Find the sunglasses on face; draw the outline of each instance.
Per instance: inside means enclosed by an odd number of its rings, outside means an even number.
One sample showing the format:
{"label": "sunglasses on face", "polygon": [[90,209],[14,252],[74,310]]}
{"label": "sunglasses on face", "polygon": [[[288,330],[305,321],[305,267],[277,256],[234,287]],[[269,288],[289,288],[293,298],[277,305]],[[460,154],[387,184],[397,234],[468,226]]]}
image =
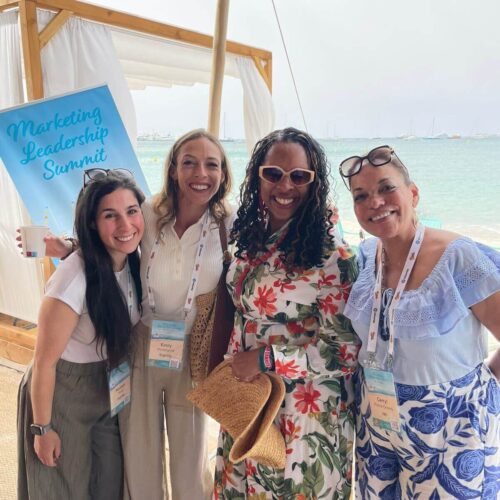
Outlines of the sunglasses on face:
{"label": "sunglasses on face", "polygon": [[284,177],[289,177],[291,182],[296,186],[304,186],[313,182],[315,177],[315,171],[298,168],[288,171],[283,170],[280,166],[259,166],[259,177],[268,183],[275,184],[279,183]]}
{"label": "sunglasses on face", "polygon": [[83,186],[84,188],[92,182],[97,180],[102,179],[108,176],[110,172],[112,172],[124,178],[133,178],[132,172],[124,168],[110,169],[92,168],[84,171],[83,182]]}

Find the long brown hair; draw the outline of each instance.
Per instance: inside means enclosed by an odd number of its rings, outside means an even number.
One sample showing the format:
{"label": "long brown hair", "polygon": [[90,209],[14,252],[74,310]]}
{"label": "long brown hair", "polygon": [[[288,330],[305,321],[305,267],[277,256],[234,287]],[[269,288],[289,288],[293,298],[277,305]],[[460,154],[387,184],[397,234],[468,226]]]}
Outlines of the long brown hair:
{"label": "long brown hair", "polygon": [[178,208],[178,186],[171,176],[177,165],[177,158],[180,148],[189,141],[205,138],[218,147],[221,155],[221,167],[224,177],[217,192],[209,201],[209,209],[212,216],[218,223],[228,216],[228,211],[226,199],[231,190],[232,184],[232,176],[228,158],[219,140],[214,136],[203,129],[197,129],[189,132],[180,137],[173,145],[166,157],[164,168],[164,183],[160,192],[154,197],[153,204],[155,212],[158,216],[157,228],[160,232],[164,226],[176,216]]}

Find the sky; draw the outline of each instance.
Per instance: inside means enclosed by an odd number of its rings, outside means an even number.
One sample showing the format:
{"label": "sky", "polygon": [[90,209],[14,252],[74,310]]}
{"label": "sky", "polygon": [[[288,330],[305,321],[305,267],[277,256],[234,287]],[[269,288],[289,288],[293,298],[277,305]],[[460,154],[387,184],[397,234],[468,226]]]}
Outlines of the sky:
{"label": "sky", "polygon": [[[271,0],[231,0],[228,27],[228,39],[270,50],[273,54],[273,94],[276,116],[276,128],[295,126],[309,131],[317,137],[392,137],[404,134],[424,136],[441,133],[468,135],[500,132],[500,1],[489,0],[274,0],[307,124],[302,119]],[[133,90],[138,118],[138,131],[159,131],[177,134],[195,127],[206,127],[209,89],[206,84],[187,88]],[[217,0],[93,0],[93,3],[209,34],[213,34]],[[223,137],[243,137],[241,84],[238,80],[227,77],[224,82],[222,109]]]}

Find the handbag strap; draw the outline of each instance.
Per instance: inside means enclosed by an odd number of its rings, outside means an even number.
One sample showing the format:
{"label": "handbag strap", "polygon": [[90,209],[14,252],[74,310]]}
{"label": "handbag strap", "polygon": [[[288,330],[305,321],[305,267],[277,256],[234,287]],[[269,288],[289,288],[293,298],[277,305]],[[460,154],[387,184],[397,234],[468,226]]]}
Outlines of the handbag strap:
{"label": "handbag strap", "polygon": [[222,362],[227,351],[234,322],[234,314],[235,308],[226,286],[226,277],[232,257],[228,250],[226,228],[223,220],[219,225],[219,232],[223,254],[223,269],[218,283],[217,292],[215,303],[214,319],[208,364],[207,374],[209,374],[218,364]]}
{"label": "handbag strap", "polygon": [[223,253],[223,260],[224,270],[228,266],[230,262],[232,257],[228,249],[227,235],[225,223],[223,219],[219,224],[219,235],[222,249]]}

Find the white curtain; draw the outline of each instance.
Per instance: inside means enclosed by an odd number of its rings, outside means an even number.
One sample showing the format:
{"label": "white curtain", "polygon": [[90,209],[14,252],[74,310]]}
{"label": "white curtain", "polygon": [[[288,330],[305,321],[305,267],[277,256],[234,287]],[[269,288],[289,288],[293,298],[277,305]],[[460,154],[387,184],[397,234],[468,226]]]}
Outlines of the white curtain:
{"label": "white curtain", "polygon": [[[44,93],[48,97],[107,82],[133,145],[136,140],[136,120],[132,99],[108,29],[103,26],[71,17],[41,51]],[[4,166],[0,161],[0,312],[34,322],[36,321],[43,288],[43,276],[41,263],[22,258],[15,242],[15,228],[30,223],[29,216]],[[23,102],[20,42],[18,22],[18,10],[0,14],[0,108],[17,105]],[[38,10],[39,31],[43,29],[55,14]]]}
{"label": "white curtain", "polygon": [[[112,38],[121,64],[130,88],[143,89],[147,86],[157,86],[170,87],[174,85],[190,85],[210,82],[212,59],[212,50],[204,48],[114,28],[110,28]],[[274,109],[270,92],[252,60],[246,57],[240,57],[227,53],[224,74],[241,80],[243,89],[243,106],[245,133],[248,151],[251,151],[255,143],[274,129]]]}
{"label": "white curtain", "polygon": [[[132,98],[109,31],[107,27],[77,18],[71,17],[41,51],[44,90],[45,98],[104,83],[108,84],[132,144],[135,145],[137,133],[136,117]],[[40,32],[55,14],[38,9],[38,22]]]}
{"label": "white curtain", "polygon": [[1,77],[0,86],[0,109],[23,102],[22,68],[21,59],[21,50],[19,40],[18,11],[11,11],[0,14],[0,46],[1,50],[0,65],[0,73]]}
{"label": "white curtain", "polygon": [[244,110],[244,123],[247,146],[248,151],[251,152],[256,142],[262,138],[274,129],[274,110],[271,93],[268,88],[251,59],[243,57],[237,57],[236,61],[243,88]]}
{"label": "white curtain", "polygon": [[[0,312],[12,316],[21,318],[29,321],[36,322],[43,286],[43,275],[40,261],[26,259],[21,256],[15,240],[16,228],[32,223],[24,205],[18,195],[13,183],[2,162],[0,160]],[[21,54],[17,10],[4,13],[0,13],[0,109],[17,105],[23,102],[23,94]]]}

